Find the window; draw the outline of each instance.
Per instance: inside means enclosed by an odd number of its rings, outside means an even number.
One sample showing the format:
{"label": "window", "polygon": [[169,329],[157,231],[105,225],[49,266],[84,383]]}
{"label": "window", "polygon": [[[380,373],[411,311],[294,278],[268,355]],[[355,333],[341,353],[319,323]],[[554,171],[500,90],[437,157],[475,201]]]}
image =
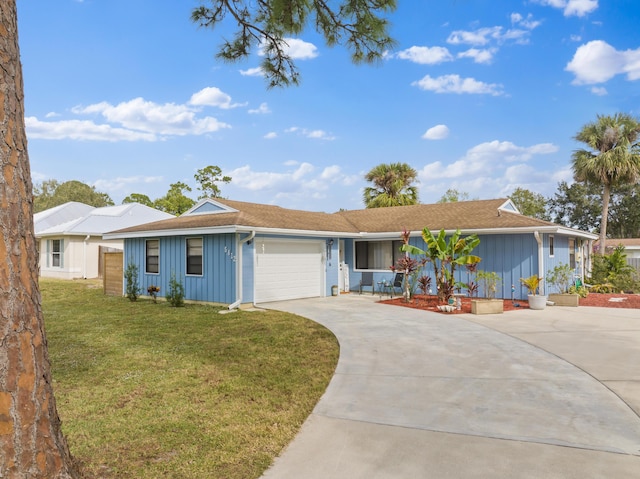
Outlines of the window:
{"label": "window", "polygon": [[572,270],[575,270],[576,266],[576,256],[575,243],[575,239],[571,238],[568,240],[569,250],[569,264]]}
{"label": "window", "polygon": [[203,253],[203,245],[202,238],[188,238],[186,241],[186,274],[191,275],[202,275]]}
{"label": "window", "polygon": [[387,270],[404,254],[399,250],[402,245],[402,241],[398,240],[392,241],[389,240],[385,241],[356,241],[355,246],[356,260],[355,258],[356,269],[365,270]]}
{"label": "window", "polygon": [[549,237],[549,255],[550,257],[554,257],[554,237],[555,236],[551,235]]}
{"label": "window", "polygon": [[146,273],[157,274],[159,273],[159,240],[146,240],[146,252],[145,271]]}
{"label": "window", "polygon": [[50,245],[51,265],[52,267],[63,268],[63,240],[58,239],[56,240],[50,240]]}

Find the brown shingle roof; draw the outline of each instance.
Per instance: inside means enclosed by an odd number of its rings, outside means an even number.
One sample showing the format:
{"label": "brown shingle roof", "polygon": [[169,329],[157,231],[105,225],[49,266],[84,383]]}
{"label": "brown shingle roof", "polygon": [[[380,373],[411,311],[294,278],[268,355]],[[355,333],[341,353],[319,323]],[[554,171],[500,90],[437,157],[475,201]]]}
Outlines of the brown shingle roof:
{"label": "brown shingle roof", "polygon": [[130,232],[201,228],[229,226],[243,226],[247,227],[281,229],[313,231],[333,231],[348,232],[353,230],[353,226],[345,219],[332,214],[288,209],[277,206],[235,201],[223,199],[216,199],[216,201],[239,211],[236,212],[222,212],[197,214],[182,216],[166,221],[160,221],[118,231],[119,232]]}
{"label": "brown shingle roof", "polygon": [[116,233],[124,233],[232,226],[286,230],[338,232],[346,234],[400,232],[403,228],[412,231],[420,231],[425,227],[434,230],[468,230],[541,227],[558,225],[505,210],[498,210],[508,199],[480,200],[438,204],[429,204],[345,211],[332,214],[288,209],[276,206],[221,199],[215,201],[239,211],[187,215],[121,230]]}
{"label": "brown shingle roof", "polygon": [[499,209],[508,199],[494,199],[435,204],[429,204],[348,211],[336,213],[346,218],[357,227],[359,232],[381,232],[400,231],[404,229],[411,231],[420,231],[426,227],[432,230],[466,230],[550,226],[554,224],[515,213]]}

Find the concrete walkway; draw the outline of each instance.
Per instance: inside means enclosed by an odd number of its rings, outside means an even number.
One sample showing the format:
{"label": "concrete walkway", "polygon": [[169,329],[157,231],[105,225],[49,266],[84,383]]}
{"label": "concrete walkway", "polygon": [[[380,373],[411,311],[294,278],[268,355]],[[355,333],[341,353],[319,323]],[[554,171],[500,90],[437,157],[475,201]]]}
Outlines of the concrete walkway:
{"label": "concrete walkway", "polygon": [[295,439],[262,477],[266,479],[479,478],[640,478],[640,313],[636,310],[552,307],[542,311],[525,310],[487,316],[438,314],[375,303],[370,296],[348,295],[268,304],[270,308],[291,312],[313,319],[333,331],[340,343],[340,360],[330,385]]}

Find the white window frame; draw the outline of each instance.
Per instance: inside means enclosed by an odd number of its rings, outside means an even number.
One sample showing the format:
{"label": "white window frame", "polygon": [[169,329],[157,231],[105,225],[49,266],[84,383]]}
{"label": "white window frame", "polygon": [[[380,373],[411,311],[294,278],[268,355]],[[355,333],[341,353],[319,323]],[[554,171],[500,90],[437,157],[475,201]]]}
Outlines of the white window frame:
{"label": "white window frame", "polygon": [[[149,239],[145,241],[145,274],[153,274],[160,275],[160,239]],[[157,262],[157,271],[149,271],[149,242],[157,242],[157,256],[156,254]]]}
{"label": "white window frame", "polygon": [[[203,276],[204,272],[204,244],[203,237],[191,237],[185,239],[185,274],[189,276]],[[190,265],[189,263],[189,259],[191,256],[196,257],[199,255],[190,255],[190,247],[189,243],[194,240],[200,240],[200,273],[190,273],[189,270]]]}
{"label": "white window frame", "polygon": [[[47,267],[59,269],[64,269],[64,239],[60,238],[61,239],[51,239],[47,240]],[[58,249],[54,251],[54,246],[57,241]],[[56,264],[56,258],[58,264]]]}
{"label": "white window frame", "polygon": [[555,246],[554,235],[549,235],[549,257],[551,258],[555,257]]}
{"label": "white window frame", "polygon": [[[354,271],[389,271],[391,266],[395,266],[397,260],[403,253],[399,251],[399,247],[403,244],[401,240],[354,240]],[[366,268],[361,268],[362,262],[358,258],[358,244],[366,244],[367,253]],[[368,266],[373,262],[373,267]]]}

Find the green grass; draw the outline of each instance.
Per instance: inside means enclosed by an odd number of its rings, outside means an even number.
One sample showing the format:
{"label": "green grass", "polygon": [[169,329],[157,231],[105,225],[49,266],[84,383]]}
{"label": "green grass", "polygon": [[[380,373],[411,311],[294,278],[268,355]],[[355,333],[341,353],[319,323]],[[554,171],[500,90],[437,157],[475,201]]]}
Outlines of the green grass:
{"label": "green grass", "polygon": [[126,299],[104,296],[99,283],[88,281],[63,281],[42,278],[40,282],[43,307],[58,409],[72,453],[88,478],[258,478],[292,439],[323,393],[334,371],[338,356],[337,340],[327,329],[298,316],[274,311],[218,313],[218,308],[205,305],[190,305],[175,309],[164,303],[141,299],[133,303]]}

